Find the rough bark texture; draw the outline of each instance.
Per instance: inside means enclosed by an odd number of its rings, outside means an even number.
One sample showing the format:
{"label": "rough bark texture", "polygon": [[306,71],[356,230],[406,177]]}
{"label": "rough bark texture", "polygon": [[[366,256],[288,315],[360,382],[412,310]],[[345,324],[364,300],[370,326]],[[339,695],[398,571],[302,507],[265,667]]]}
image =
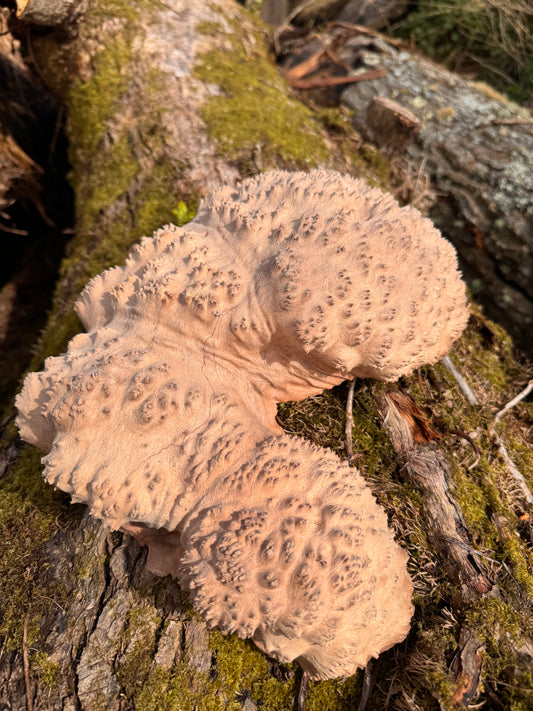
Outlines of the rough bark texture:
{"label": "rough bark texture", "polygon": [[531,167],[533,163],[533,123],[529,112],[510,103],[487,86],[467,81],[422,57],[389,47],[387,52],[365,52],[361,58],[364,66],[385,68],[383,77],[347,88],[342,95],[343,104],[355,111],[354,126],[373,140],[380,130],[375,125],[376,116],[369,112],[375,96],[393,99],[415,115],[422,125],[419,133],[408,149],[408,158],[431,176],[437,195],[431,215],[443,233],[456,245],[474,294],[486,305],[490,315],[505,324],[520,346],[531,354],[530,332],[533,327],[533,183]]}
{"label": "rough bark texture", "polygon": [[[385,162],[374,154],[358,152],[339,115],[326,114],[326,123],[336,132],[328,136],[317,117],[290,95],[269,61],[262,32],[248,14],[228,0],[203,5],[177,0],[163,4],[92,1],[83,6],[75,28],[68,25],[32,36],[32,54],[40,72],[68,108],[73,187],[76,197],[77,225],[58,279],[54,302],[45,331],[34,346],[33,369],[41,368],[43,357],[59,353],[81,325],[72,314],[72,303],[90,276],[124,259],[131,244],[168,220],[184,221],[193,215],[196,199],[219,185],[272,166],[325,165],[368,176],[370,154],[379,180]],[[359,382],[355,398],[353,444],[358,462],[411,558],[410,571],[415,583],[417,612],[407,642],[381,656],[372,668],[368,709],[450,709],[473,701],[489,708],[529,709],[532,702],[533,623],[530,615],[533,592],[531,511],[489,428],[495,412],[522,389],[532,373],[514,359],[509,338],[474,308],[471,325],[451,354],[480,402],[471,405],[445,367],[424,368],[400,386],[420,405],[419,423],[430,417],[442,440],[425,445],[423,437],[408,445],[409,477],[403,475],[406,453],[381,424],[383,389],[368,381]],[[155,578],[143,569],[145,553],[129,537],[110,533],[42,481],[38,451],[17,441],[10,402],[3,418],[0,503],[0,708],[41,709],[292,709],[298,696],[300,672],[294,665],[280,666],[243,641],[207,630],[173,580]],[[280,408],[279,420],[286,430],[343,453],[345,388],[341,386],[317,398]],[[497,432],[531,489],[533,462],[528,440],[533,422],[532,403],[521,402],[498,422]],[[306,709],[354,709],[362,696],[363,681],[361,673],[345,681],[310,683]],[[420,486],[419,456],[436,458],[441,476]],[[450,537],[435,516],[440,507],[456,529]],[[471,565],[483,584],[475,593],[466,583]]]}

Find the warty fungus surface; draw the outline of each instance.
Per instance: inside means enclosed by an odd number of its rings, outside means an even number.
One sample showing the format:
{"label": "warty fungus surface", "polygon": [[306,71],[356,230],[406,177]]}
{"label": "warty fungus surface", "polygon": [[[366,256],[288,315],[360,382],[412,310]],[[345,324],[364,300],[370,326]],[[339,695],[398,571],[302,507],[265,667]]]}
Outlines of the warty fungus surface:
{"label": "warty fungus surface", "polygon": [[468,310],[453,248],[420,213],[356,179],[317,169],[309,173],[271,172],[219,190],[202,202],[195,220],[181,228],[169,224],[133,249],[124,266],[111,269],[91,280],[75,307],[88,332],[75,336],[64,355],[47,359],[43,372],[29,374],[17,402],[21,436],[46,452],[44,477],[113,528],[127,530],[149,547],[148,565],[155,573],[176,575],[210,625],[251,638],[262,650],[282,661],[297,660],[313,679],[346,676],[407,635],[412,614],[411,583],[406,570],[406,553],[394,540],[385,516],[358,472],[328,451],[284,433],[275,421],[276,403],[307,397],[355,376],[389,381],[442,357],[466,325]]}

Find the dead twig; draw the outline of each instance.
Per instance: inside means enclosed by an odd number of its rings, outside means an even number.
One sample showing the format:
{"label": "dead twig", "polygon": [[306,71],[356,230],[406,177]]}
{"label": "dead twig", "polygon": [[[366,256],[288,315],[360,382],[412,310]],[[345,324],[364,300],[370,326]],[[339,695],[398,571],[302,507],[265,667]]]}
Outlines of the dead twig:
{"label": "dead twig", "polygon": [[528,383],[526,387],[511,400],[500,410],[496,414],[489,430],[490,435],[494,437],[499,452],[506,465],[508,471],[516,482],[523,496],[529,504],[533,504],[533,496],[523,475],[518,468],[509,455],[502,438],[496,431],[496,427],[503,415],[512,409],[517,404],[525,398],[533,389],[533,378]]}
{"label": "dead twig", "polygon": [[385,76],[386,72],[385,69],[377,69],[369,70],[360,74],[355,75],[337,76],[325,76],[321,75],[310,79],[292,79],[287,75],[287,79],[293,88],[303,89],[307,89],[330,86],[339,85],[372,80]]}
{"label": "dead twig", "polygon": [[523,390],[505,405],[501,410],[497,412],[494,418],[491,428],[491,432],[493,432],[495,427],[498,423],[502,416],[511,409],[517,404],[525,398],[533,389],[533,379],[531,379]]}
{"label": "dead twig", "polygon": [[301,680],[297,700],[297,707],[298,711],[305,711],[306,702],[309,683],[309,677],[308,673],[304,670]]}
{"label": "dead twig", "polygon": [[465,379],[454,365],[449,356],[447,355],[440,361],[454,377],[461,391],[471,405],[476,405],[480,403]]}
{"label": "dead twig", "polygon": [[365,667],[364,672],[361,696],[357,711],[365,711],[374,682],[374,660],[370,659]]}
{"label": "dead twig", "polygon": [[327,50],[326,48],[322,48],[306,59],[293,67],[287,72],[286,77],[290,84],[294,80],[299,79],[312,72],[317,70],[321,63],[322,58],[326,54]]}
{"label": "dead twig", "polygon": [[408,407],[404,402],[406,395],[399,399],[396,390],[375,396],[377,407],[397,455],[403,464],[402,472],[404,477],[422,495],[424,515],[426,520],[428,539],[436,548],[451,577],[461,583],[465,600],[476,599],[492,589],[493,585],[486,572],[478,563],[473,553],[467,527],[460,507],[454,498],[450,490],[451,467],[443,452],[430,441],[419,436],[418,421],[411,416],[412,407]]}
{"label": "dead twig", "polygon": [[345,449],[348,461],[351,465],[354,457],[353,448],[353,444],[352,431],[354,426],[353,411],[353,402],[356,378],[351,380],[349,387],[346,404],[345,427]]}

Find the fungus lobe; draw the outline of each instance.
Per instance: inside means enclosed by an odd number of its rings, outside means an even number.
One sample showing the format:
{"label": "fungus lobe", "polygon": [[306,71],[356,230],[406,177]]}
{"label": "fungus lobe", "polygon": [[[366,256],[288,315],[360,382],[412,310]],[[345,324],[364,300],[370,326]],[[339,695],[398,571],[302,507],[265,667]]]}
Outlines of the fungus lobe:
{"label": "fungus lobe", "polygon": [[44,476],[114,529],[123,528],[149,547],[148,567],[156,573],[176,575],[210,625],[252,639],[260,648],[281,661],[297,660],[313,679],[347,676],[407,635],[412,614],[411,583],[406,570],[406,553],[394,540],[385,516],[358,472],[328,451],[282,432],[275,420],[276,403],[310,396],[352,377],[372,377],[387,381],[441,358],[466,325],[468,310],[453,248],[420,213],[356,179],[317,169],[309,173],[270,172],[219,190],[202,202],[195,220],[180,229],[170,224],[135,246],[124,265],[106,271],[89,282],[75,307],[88,332],[74,337],[64,355],[46,359],[44,372],[29,374],[17,402],[21,437],[46,451]]}

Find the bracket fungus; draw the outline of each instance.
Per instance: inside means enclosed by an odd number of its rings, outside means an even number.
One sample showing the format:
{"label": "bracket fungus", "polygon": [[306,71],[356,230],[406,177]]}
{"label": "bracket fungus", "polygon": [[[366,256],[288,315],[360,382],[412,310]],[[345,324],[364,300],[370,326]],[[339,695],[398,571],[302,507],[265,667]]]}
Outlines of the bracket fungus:
{"label": "bracket fungus", "polygon": [[210,625],[252,639],[262,650],[282,661],[297,660],[314,679],[347,676],[407,635],[412,614],[411,587],[404,550],[395,542],[385,514],[358,473],[331,452],[284,433],[275,421],[276,403],[304,398],[355,376],[391,381],[443,356],[465,327],[469,311],[453,248],[421,214],[360,181],[331,171],[315,170],[308,173],[270,172],[217,191],[201,203],[196,219],[182,228],[168,225],[134,247],[124,266],[109,269],[89,282],[75,307],[88,332],[72,339],[65,355],[46,359],[44,372],[29,374],[17,402],[21,438],[46,451],[44,477],[113,528],[128,531],[149,548],[147,566],[156,573],[176,575]]}

